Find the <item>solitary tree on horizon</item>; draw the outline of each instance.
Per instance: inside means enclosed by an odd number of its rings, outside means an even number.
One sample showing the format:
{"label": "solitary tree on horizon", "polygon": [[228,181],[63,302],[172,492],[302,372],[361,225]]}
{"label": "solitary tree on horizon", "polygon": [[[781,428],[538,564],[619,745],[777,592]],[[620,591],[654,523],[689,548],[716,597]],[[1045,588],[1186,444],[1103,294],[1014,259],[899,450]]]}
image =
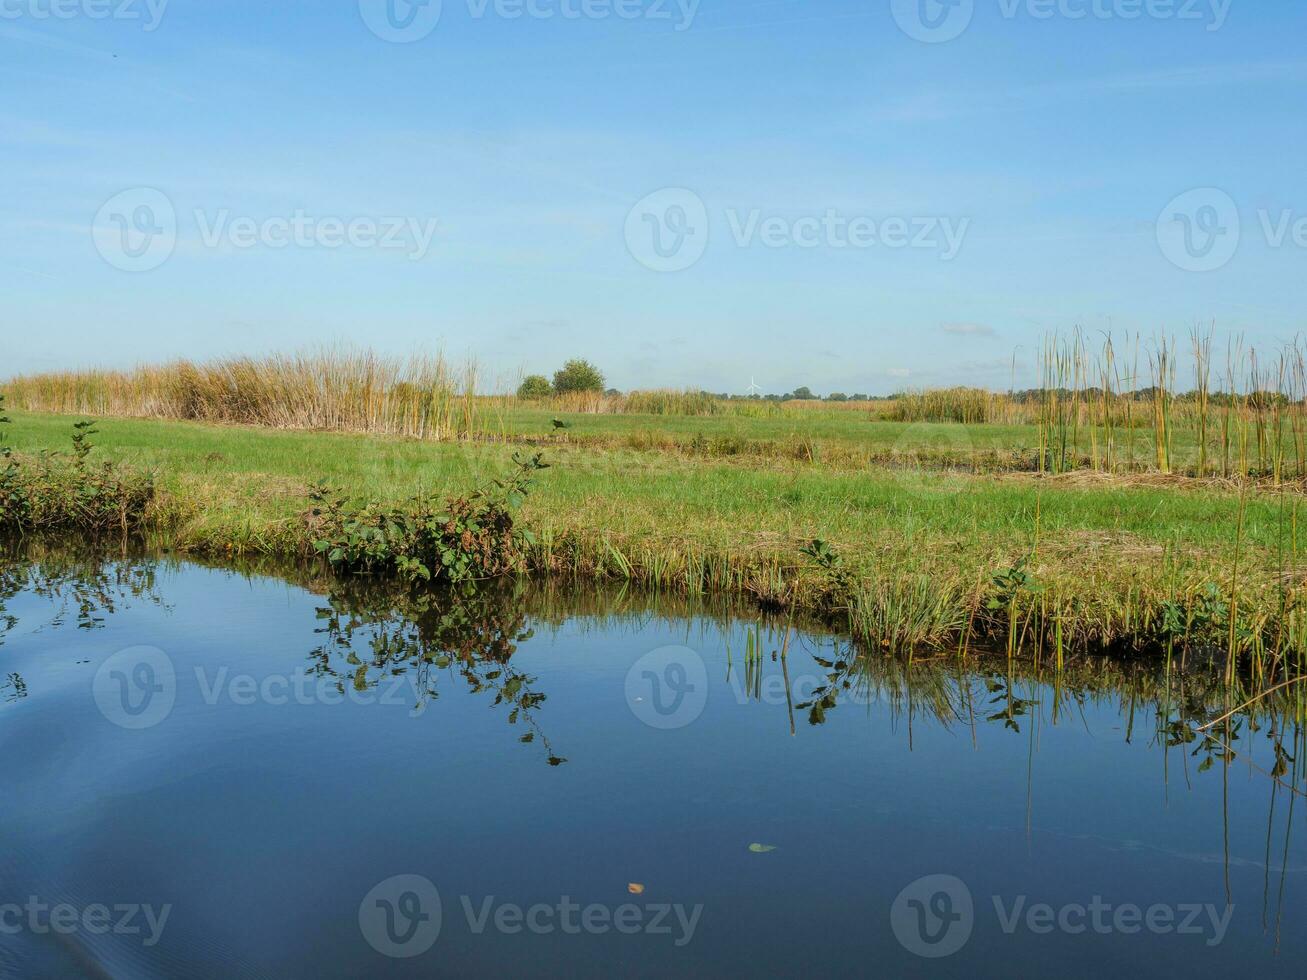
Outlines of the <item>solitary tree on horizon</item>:
{"label": "solitary tree on horizon", "polygon": [[553,387],[555,393],[560,394],[579,392],[603,391],[605,386],[604,374],[595,366],[585,359],[570,359],[554,374]]}

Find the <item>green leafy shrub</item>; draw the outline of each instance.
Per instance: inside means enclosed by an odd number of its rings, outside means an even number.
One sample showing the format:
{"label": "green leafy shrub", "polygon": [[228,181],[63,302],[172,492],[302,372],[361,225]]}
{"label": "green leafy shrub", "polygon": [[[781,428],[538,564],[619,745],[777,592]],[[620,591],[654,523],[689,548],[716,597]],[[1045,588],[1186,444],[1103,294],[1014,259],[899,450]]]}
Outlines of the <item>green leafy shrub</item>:
{"label": "green leafy shrub", "polygon": [[549,396],[553,390],[548,379],[542,375],[529,375],[523,381],[516,392],[520,399],[541,399]]}
{"label": "green leafy shrub", "polygon": [[606,386],[604,376],[595,365],[584,359],[571,359],[566,362],[563,367],[554,374],[553,387],[555,393],[562,394],[581,392],[602,392]]}
{"label": "green leafy shrub", "polygon": [[[43,452],[35,457],[18,457],[8,445],[0,444],[0,532],[64,531],[96,535],[112,532],[131,533],[143,527],[156,492],[152,475],[119,466],[108,460],[95,467],[90,461],[94,423],[85,421],[74,424],[72,453]],[[10,420],[0,416],[0,424]]]}
{"label": "green leafy shrub", "polygon": [[511,474],[469,494],[439,502],[428,496],[418,496],[399,506],[352,502],[339,491],[318,485],[311,493],[312,505],[305,518],[313,549],[337,572],[354,575],[396,575],[414,582],[438,580],[458,583],[498,577],[521,568],[526,548],[534,541],[529,532],[516,526],[514,516],[529,490],[532,477],[547,466],[539,453],[526,457],[514,453],[514,469]]}
{"label": "green leafy shrub", "polygon": [[4,441],[4,426],[10,423],[10,419],[3,414],[4,396],[0,394],[0,464],[4,464],[0,471],[0,530],[19,528],[25,523],[30,513],[30,503],[19,480],[19,466],[13,458],[12,449]]}

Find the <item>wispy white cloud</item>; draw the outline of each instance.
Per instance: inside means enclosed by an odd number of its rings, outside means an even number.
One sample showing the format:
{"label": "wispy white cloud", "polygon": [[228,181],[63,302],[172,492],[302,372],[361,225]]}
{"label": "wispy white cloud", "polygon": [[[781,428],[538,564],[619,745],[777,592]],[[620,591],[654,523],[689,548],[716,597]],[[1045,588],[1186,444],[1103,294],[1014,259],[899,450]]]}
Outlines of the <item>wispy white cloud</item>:
{"label": "wispy white cloud", "polygon": [[999,333],[993,328],[984,324],[965,322],[944,323],[941,328],[944,333],[960,336],[991,338],[997,338]]}

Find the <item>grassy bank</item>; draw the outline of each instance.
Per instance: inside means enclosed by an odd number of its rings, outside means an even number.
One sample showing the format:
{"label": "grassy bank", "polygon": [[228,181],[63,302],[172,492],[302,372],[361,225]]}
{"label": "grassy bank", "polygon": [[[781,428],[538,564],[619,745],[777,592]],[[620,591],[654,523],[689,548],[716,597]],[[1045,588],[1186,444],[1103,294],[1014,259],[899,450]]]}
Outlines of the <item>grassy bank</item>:
{"label": "grassy bank", "polygon": [[[981,474],[882,468],[847,470],[808,461],[721,459],[593,446],[542,436],[551,468],[540,473],[520,518],[535,534],[529,561],[552,572],[644,582],[668,591],[740,593],[779,606],[831,604],[835,585],[847,579],[849,595],[837,597],[864,637],[893,646],[957,642],[965,634],[991,633],[1022,644],[1061,642],[1064,648],[1175,643],[1239,649],[1270,671],[1307,648],[1297,528],[1300,493],[1184,483],[1172,477],[1124,478],[1103,474]],[[433,443],[395,438],[160,421],[102,420],[93,455],[150,470],[159,492],[150,519],[151,535],[175,549],[209,555],[303,555],[306,549],[305,518],[311,485],[324,481],[362,499],[397,502],[420,492],[458,494],[505,469],[513,447],[492,443]],[[67,445],[69,418],[12,411],[9,441],[22,457]],[[799,553],[815,537],[842,559],[836,572]]]}

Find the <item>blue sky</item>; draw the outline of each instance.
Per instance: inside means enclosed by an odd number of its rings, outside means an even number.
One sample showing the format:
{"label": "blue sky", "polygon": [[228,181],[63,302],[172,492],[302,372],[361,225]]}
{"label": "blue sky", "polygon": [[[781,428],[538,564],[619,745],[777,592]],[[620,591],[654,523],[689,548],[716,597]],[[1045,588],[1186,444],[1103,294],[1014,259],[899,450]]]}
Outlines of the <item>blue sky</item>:
{"label": "blue sky", "polygon": [[[1034,352],[1048,329],[1186,332],[1199,322],[1271,347],[1306,328],[1307,184],[1302,174],[1307,128],[1307,5],[1285,0],[955,0],[956,8],[912,0],[602,0],[504,0],[451,0],[413,12],[423,36],[395,44],[368,27],[380,0],[220,0],[0,0],[0,373],[288,349],[341,340],[401,353],[423,348],[477,359],[490,386],[582,354],[601,364],[616,387],[689,386],[741,391],[753,376],[765,388],[888,392],[906,386],[968,383],[1006,387],[1015,350],[1019,382],[1033,380]],[[116,221],[137,222],[142,188],[171,205],[177,229],[137,272],[114,254]],[[1175,199],[1190,194],[1197,234],[1221,233],[1214,264],[1202,247],[1178,258],[1158,224]],[[306,232],[286,247],[277,235],[297,214]],[[332,221],[363,229],[341,246]],[[939,22],[934,41],[908,33]]]}

